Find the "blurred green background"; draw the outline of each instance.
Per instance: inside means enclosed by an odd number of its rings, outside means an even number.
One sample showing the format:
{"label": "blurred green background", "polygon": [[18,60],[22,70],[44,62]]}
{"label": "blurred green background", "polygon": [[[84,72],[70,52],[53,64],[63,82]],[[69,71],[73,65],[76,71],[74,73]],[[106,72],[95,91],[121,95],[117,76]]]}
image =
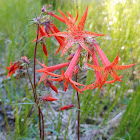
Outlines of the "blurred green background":
{"label": "blurred green background", "polygon": [[[98,118],[104,109],[105,105],[109,105],[108,106],[105,113],[102,117],[103,121],[103,125],[105,124],[113,117],[123,110],[126,110],[122,117],[120,124],[114,133],[109,137],[112,139],[127,139],[138,140],[140,137],[139,129],[140,130],[140,68],[139,62],[140,62],[140,15],[140,0],[93,0],[66,0],[41,0],[43,1],[35,0],[0,0],[0,56],[1,70],[4,65],[10,66],[10,61],[14,61],[22,56],[26,55],[29,59],[33,59],[34,43],[30,42],[35,38],[36,34],[35,35],[36,28],[34,25],[30,27],[30,20],[36,16],[40,14],[43,4],[52,4],[52,9],[56,14],[60,16],[60,13],[58,13],[57,9],[61,9],[63,12],[67,11],[75,16],[78,8],[79,13],[79,17],[81,17],[88,4],[89,7],[87,19],[85,26],[85,30],[89,30],[94,32],[99,33],[105,34],[105,36],[96,38],[96,39],[100,46],[108,57],[111,63],[117,55],[118,51],[120,54],[120,58],[119,65],[125,65],[133,63],[139,63],[132,68],[119,72],[119,73],[123,75],[123,82],[115,84],[109,85],[104,86],[104,92],[96,90],[94,91],[86,91],[84,96],[81,96],[81,123],[85,123],[88,117],[94,117]],[[10,84],[6,81],[4,81],[4,87],[0,87],[0,97],[3,105],[8,104],[19,103],[25,95],[30,99],[31,97],[31,93],[29,93],[26,83],[23,83],[24,90],[15,91],[15,80],[13,77]],[[27,115],[32,105],[27,105],[26,107],[22,106],[23,113],[18,115],[19,106],[14,106],[16,109],[15,114],[16,122],[16,130],[14,135],[16,138],[20,137],[30,137],[30,133],[26,131],[23,134],[22,123],[20,120],[23,115]],[[51,39],[47,39],[47,47],[51,48],[48,59],[52,60],[52,55],[58,46]],[[63,23],[52,17],[52,19],[57,27],[61,30],[66,29]],[[86,83],[89,84],[93,81],[93,72],[89,71],[87,76]],[[40,47],[38,52],[38,56],[42,59],[47,61]],[[5,95],[3,97],[3,90],[5,88],[8,99],[4,99]],[[54,64],[56,59],[58,59],[60,54],[53,57]],[[24,126],[26,130],[29,127]],[[18,92],[18,96],[14,97],[17,93]],[[33,119],[36,117],[32,115]],[[114,113],[111,112],[115,109]],[[101,100],[102,102],[101,106],[100,104]],[[36,133],[33,130],[32,133]],[[5,122],[7,122],[5,117]],[[10,135],[10,128],[9,133]]]}

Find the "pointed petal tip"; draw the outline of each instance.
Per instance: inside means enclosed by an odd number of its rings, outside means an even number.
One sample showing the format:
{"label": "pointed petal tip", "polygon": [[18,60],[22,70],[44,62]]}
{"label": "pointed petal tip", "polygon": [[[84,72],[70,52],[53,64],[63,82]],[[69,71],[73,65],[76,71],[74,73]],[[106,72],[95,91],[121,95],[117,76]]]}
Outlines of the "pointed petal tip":
{"label": "pointed petal tip", "polygon": [[137,64],[139,63],[134,63],[133,66]]}
{"label": "pointed petal tip", "polygon": [[99,34],[99,36],[105,36],[105,34]]}
{"label": "pointed petal tip", "polygon": [[63,57],[63,54],[61,54],[60,57]]}
{"label": "pointed petal tip", "polygon": [[81,91],[86,91],[81,89],[77,92],[79,92],[83,94],[83,95],[85,94]]}

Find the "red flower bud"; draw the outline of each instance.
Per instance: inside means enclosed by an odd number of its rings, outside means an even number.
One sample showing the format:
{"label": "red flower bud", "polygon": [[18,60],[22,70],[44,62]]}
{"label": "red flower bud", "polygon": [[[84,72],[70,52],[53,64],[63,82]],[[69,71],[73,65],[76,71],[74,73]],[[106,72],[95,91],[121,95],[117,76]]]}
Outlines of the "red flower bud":
{"label": "red flower bud", "polygon": [[52,97],[52,95],[45,95],[47,96],[42,97],[42,102],[44,100],[52,102],[50,101],[53,101],[57,100],[57,99]]}
{"label": "red flower bud", "polygon": [[73,108],[75,106],[72,104],[68,105],[66,105],[59,109],[60,110],[67,110]]}
{"label": "red flower bud", "polygon": [[48,56],[47,48],[46,47],[44,43],[42,43],[42,45],[43,51],[46,57]]}
{"label": "red flower bud", "polygon": [[47,80],[46,85],[49,85],[53,91],[54,90],[57,94],[58,92],[57,87],[54,85],[53,85],[51,81]]}

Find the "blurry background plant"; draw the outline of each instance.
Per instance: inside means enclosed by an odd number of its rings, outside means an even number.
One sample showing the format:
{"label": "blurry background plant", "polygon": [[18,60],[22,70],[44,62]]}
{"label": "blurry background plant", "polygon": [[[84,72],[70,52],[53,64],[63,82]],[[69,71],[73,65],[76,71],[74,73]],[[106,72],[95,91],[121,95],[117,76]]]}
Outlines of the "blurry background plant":
{"label": "blurry background plant", "polygon": [[[105,34],[104,38],[98,37],[97,41],[110,60],[111,63],[119,50],[121,58],[119,64],[129,64],[140,61],[139,53],[140,55],[140,0],[119,0],[113,1],[109,0],[103,1],[90,0],[86,1],[78,0],[67,1],[67,3],[63,0],[56,1],[54,0],[42,0],[41,2],[37,0],[6,0],[0,0],[0,16],[1,20],[0,29],[0,68],[1,72],[0,79],[0,105],[2,109],[0,116],[1,117],[0,126],[1,130],[8,129],[7,137],[15,137],[20,139],[27,138],[38,137],[38,119],[36,115],[36,111],[33,106],[32,96],[29,83],[25,77],[21,82],[15,80],[14,75],[9,82],[3,80],[6,74],[3,68],[4,65],[9,65],[11,61],[18,59],[22,56],[26,55],[29,59],[33,57],[33,48],[34,44],[30,42],[35,38],[35,28],[32,26],[28,27],[32,18],[40,14],[40,10],[43,4],[51,4],[54,11],[60,9],[63,11],[67,11],[73,15],[76,15],[77,7],[79,11],[79,17],[81,17],[86,5],[89,5],[87,20],[85,26],[91,31]],[[95,137],[95,139],[99,137],[103,138],[134,139],[138,139],[140,135],[138,131],[140,128],[140,104],[139,105],[140,95],[139,93],[140,89],[140,68],[139,64],[125,71],[119,72],[124,75],[122,83],[116,83],[112,85],[105,85],[100,93],[98,89],[85,91],[85,96],[81,95],[81,132],[84,136],[90,138]],[[46,115],[46,134],[53,139],[57,136],[57,138],[64,137],[64,135],[68,138],[75,136],[76,133],[72,123],[77,121],[73,114],[76,111],[73,109],[63,113],[56,111],[59,107],[64,105],[69,102],[61,99],[63,97],[71,98],[71,90],[66,94],[61,95],[53,92],[54,98],[60,99],[61,103],[45,104],[52,109],[43,110]],[[58,62],[60,54],[57,54],[55,58],[51,56],[56,52],[58,45],[54,39],[47,38],[47,48],[49,52],[49,61],[42,52],[42,47],[38,47],[38,56],[46,62],[53,64],[59,63]],[[94,72],[90,70],[87,75],[85,83],[88,85],[94,80],[93,76]],[[54,18],[52,18],[56,26],[63,30],[66,26]],[[42,86],[38,86],[38,91],[45,90],[40,95],[46,94],[45,88]],[[78,75],[80,79],[85,80],[85,74],[82,72]],[[73,102],[75,97],[73,93]],[[13,129],[15,133],[11,133]],[[60,94],[63,91],[59,91]]]}

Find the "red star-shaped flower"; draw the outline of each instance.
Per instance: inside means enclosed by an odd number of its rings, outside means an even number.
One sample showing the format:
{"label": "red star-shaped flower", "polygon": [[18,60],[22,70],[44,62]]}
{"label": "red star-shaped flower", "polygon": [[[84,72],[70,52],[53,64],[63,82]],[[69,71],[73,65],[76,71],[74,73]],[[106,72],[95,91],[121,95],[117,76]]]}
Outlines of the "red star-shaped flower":
{"label": "red star-shaped flower", "polygon": [[115,70],[121,70],[129,68],[135,65],[135,64],[126,65],[122,66],[123,65],[117,65],[119,60],[119,52],[117,56],[111,64],[104,66],[106,67],[101,67],[94,65],[87,64],[88,66],[93,68],[95,70],[100,72],[103,71],[103,76],[101,82],[100,89],[102,86],[106,81],[108,77],[108,73],[109,74],[113,77],[115,81],[121,81],[121,82],[123,81],[119,78],[122,78],[118,76]]}
{"label": "red star-shaped flower", "polygon": [[[83,48],[89,52],[91,53],[91,52],[87,47],[84,42],[84,40],[87,36],[88,37],[103,36],[104,36],[104,35],[88,31],[83,31],[85,22],[86,20],[88,8],[88,5],[87,8],[80,20],[77,26],[60,10],[59,11],[65,20],[66,24],[67,24],[68,28],[70,31],[66,32],[59,32],[51,35],[57,36],[66,37],[66,42],[67,42],[62,52],[61,56],[63,56],[64,53],[76,42],[78,42],[82,48]],[[67,39],[70,38],[69,40]]]}
{"label": "red star-shaped flower", "polygon": [[83,86],[85,85],[76,82],[72,80],[72,77],[73,71],[77,62],[79,56],[82,48],[81,47],[80,45],[78,48],[78,49],[70,63],[68,68],[67,69],[65,73],[64,72],[62,69],[62,74],[57,77],[59,78],[52,78],[51,80],[51,78],[48,80],[58,81],[59,82],[64,81],[64,91],[66,91],[68,87],[69,83],[71,84],[74,89],[83,94],[82,90],[81,92],[80,89],[76,86],[78,85],[79,86]]}
{"label": "red star-shaped flower", "polygon": [[45,77],[45,81],[44,85],[46,85],[47,76],[49,75],[52,76],[57,77],[60,75],[52,73],[52,71],[54,71],[58,69],[62,68],[69,65],[69,62],[56,65],[48,67],[43,63],[42,65],[37,59],[37,61],[43,68],[35,71],[38,71],[36,72],[43,73],[43,75],[41,77],[39,83],[38,81],[38,85]]}
{"label": "red star-shaped flower", "polygon": [[17,60],[16,63],[15,61],[13,65],[11,61],[10,63],[10,67],[5,66],[7,67],[5,68],[9,71],[7,76],[6,79],[11,76],[11,75],[15,73],[15,69],[16,70],[19,68],[20,64],[19,60],[18,62]]}

